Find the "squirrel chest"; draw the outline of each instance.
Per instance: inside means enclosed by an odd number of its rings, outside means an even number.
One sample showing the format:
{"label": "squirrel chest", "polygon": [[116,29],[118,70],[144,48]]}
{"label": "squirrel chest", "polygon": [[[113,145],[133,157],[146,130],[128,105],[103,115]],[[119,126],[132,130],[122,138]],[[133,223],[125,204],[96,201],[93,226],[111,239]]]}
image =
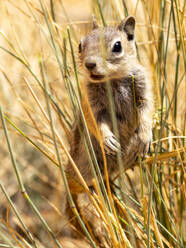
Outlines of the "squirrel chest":
{"label": "squirrel chest", "polygon": [[[122,133],[127,134],[134,132],[138,125],[137,120],[138,110],[144,106],[145,102],[145,94],[144,96],[145,86],[144,77],[136,74],[141,72],[135,72],[132,79],[132,75],[127,76],[120,80],[116,79],[111,81],[111,87],[112,97],[118,128],[121,129],[119,133],[122,135]],[[87,86],[87,92],[89,101],[93,112],[98,122],[105,118],[106,118],[111,122],[111,118],[109,102],[106,83],[89,83]]]}

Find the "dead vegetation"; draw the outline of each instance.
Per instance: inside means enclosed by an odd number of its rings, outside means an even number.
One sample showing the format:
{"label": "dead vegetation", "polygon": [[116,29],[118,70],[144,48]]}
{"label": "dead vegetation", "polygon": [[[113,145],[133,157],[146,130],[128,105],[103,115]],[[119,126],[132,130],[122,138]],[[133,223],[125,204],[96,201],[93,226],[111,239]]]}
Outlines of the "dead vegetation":
{"label": "dead vegetation", "polygon": [[[0,157],[1,161],[0,178],[1,193],[0,198],[0,247],[135,247],[185,247],[185,162],[185,129],[186,117],[185,110],[186,96],[185,77],[186,65],[185,42],[185,1],[172,0],[144,1],[123,1],[117,0],[105,1],[19,0],[5,0],[0,2],[0,105],[1,109],[0,136]],[[139,58],[142,64],[148,68],[154,89],[156,109],[154,119],[153,142],[151,152],[145,162],[137,164],[134,171],[128,171],[122,175],[117,175],[111,187],[115,193],[103,195],[96,182],[94,195],[87,189],[88,195],[80,195],[75,201],[69,197],[72,209],[70,221],[65,216],[64,210],[66,204],[64,178],[65,178],[64,167],[69,157],[69,138],[71,134],[71,127],[76,113],[80,108],[78,98],[78,86],[81,90],[81,71],[78,65],[77,53],[79,40],[91,27],[91,15],[94,11],[101,26],[105,23],[119,23],[122,18],[129,13],[137,18],[137,33],[136,38]]]}

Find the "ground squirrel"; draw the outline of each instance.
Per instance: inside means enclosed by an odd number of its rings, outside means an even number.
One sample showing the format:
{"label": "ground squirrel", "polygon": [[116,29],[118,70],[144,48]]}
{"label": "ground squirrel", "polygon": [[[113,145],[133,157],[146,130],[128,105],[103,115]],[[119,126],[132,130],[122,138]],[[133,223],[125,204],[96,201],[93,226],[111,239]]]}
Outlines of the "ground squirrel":
{"label": "ground squirrel", "polygon": [[[135,38],[134,34],[135,28],[135,17],[129,16],[122,21],[117,27],[111,27],[99,28],[94,20],[93,25],[93,30],[81,40],[79,47],[79,55],[85,78],[86,91],[90,105],[103,141],[107,162],[108,171],[110,176],[119,170],[117,163],[116,154],[120,148],[122,152],[123,167],[131,167],[135,162],[139,155],[144,156],[147,152],[151,143],[152,135],[153,98],[151,84],[146,77],[144,68],[139,63],[136,57]],[[91,187],[93,176],[89,164],[87,155],[79,129],[78,125],[76,120],[72,134],[71,155],[87,184]],[[110,80],[113,100],[115,107],[115,112],[119,134],[119,140],[117,140],[114,134],[106,88],[107,81]],[[104,177],[103,159],[99,143],[93,128],[89,128],[90,131],[91,138],[99,166]],[[69,185],[72,193],[76,193],[81,192],[82,187],[78,187],[78,182],[76,185],[72,177],[78,179],[70,163],[67,166]],[[91,123],[87,123],[89,127],[91,126]]]}

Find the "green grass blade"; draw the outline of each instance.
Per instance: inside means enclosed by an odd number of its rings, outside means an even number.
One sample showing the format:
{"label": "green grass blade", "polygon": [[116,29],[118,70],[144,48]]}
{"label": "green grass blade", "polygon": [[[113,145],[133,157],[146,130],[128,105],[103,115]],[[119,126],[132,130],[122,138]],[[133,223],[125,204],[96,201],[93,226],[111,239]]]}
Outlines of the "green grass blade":
{"label": "green grass blade", "polygon": [[0,105],[0,113],[2,121],[4,131],[8,146],[12,162],[12,164],[16,174],[16,178],[17,178],[19,184],[20,190],[24,197],[28,202],[34,211],[37,216],[41,221],[44,226],[54,240],[56,244],[59,248],[63,248],[62,247],[59,242],[56,238],[50,227],[48,225],[46,221],[41,215],[39,211],[30,198],[26,191],[22,180],[20,174],[16,161],[14,157],[13,151],[8,134],[8,132],[6,124],[2,110]]}
{"label": "green grass blade", "polygon": [[32,243],[33,247],[37,248],[37,246],[32,235],[25,224],[20,214],[16,208],[14,204],[8,194],[6,190],[0,180],[0,186],[4,194],[5,194],[6,198],[10,204],[10,205],[12,208],[20,223],[25,231],[28,235],[29,238]]}

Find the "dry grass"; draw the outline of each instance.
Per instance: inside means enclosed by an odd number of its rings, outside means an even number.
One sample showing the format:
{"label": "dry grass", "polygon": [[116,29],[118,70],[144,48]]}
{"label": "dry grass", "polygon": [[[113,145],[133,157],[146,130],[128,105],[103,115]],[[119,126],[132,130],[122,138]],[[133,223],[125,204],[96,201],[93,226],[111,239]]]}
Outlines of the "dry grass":
{"label": "dry grass", "polygon": [[[186,96],[185,77],[186,65],[185,42],[185,1],[172,0],[144,1],[124,1],[120,0],[102,1],[102,8],[98,8],[100,1],[76,0],[61,1],[17,0],[5,0],[0,2],[0,105],[4,114],[4,123],[0,124],[1,154],[0,184],[2,191],[0,195],[0,247],[128,247],[184,247],[186,243],[184,234],[186,229],[185,212],[185,150]],[[90,224],[92,216],[89,212],[89,208],[82,210],[85,206],[78,206],[80,214],[73,207],[74,213],[79,220],[82,231],[74,230],[72,236],[78,239],[64,238],[62,231],[69,222],[65,218],[64,208],[66,203],[64,195],[65,186],[60,171],[63,176],[63,166],[68,160],[69,138],[75,113],[80,107],[77,100],[78,92],[78,80],[81,89],[81,72],[78,67],[78,63],[74,66],[72,54],[76,56],[79,40],[91,27],[91,15],[94,10],[101,25],[104,21],[109,24],[119,22],[127,12],[137,18],[137,32],[136,36],[139,58],[142,64],[148,69],[154,87],[156,111],[154,117],[154,123],[152,151],[146,161],[141,165],[137,165],[134,171],[128,171],[125,175],[126,185],[120,184],[121,188],[115,187],[116,194],[110,195],[104,200],[99,189],[99,185],[95,186],[97,194],[91,195],[87,200],[93,215],[99,213],[99,221],[95,216],[95,223],[105,226],[101,236]],[[7,142],[8,138],[12,144],[7,148]],[[118,185],[119,180],[117,176],[114,181]],[[71,207],[75,203],[70,199]],[[72,41],[73,49],[69,45]],[[123,192],[123,187],[128,189]]]}

